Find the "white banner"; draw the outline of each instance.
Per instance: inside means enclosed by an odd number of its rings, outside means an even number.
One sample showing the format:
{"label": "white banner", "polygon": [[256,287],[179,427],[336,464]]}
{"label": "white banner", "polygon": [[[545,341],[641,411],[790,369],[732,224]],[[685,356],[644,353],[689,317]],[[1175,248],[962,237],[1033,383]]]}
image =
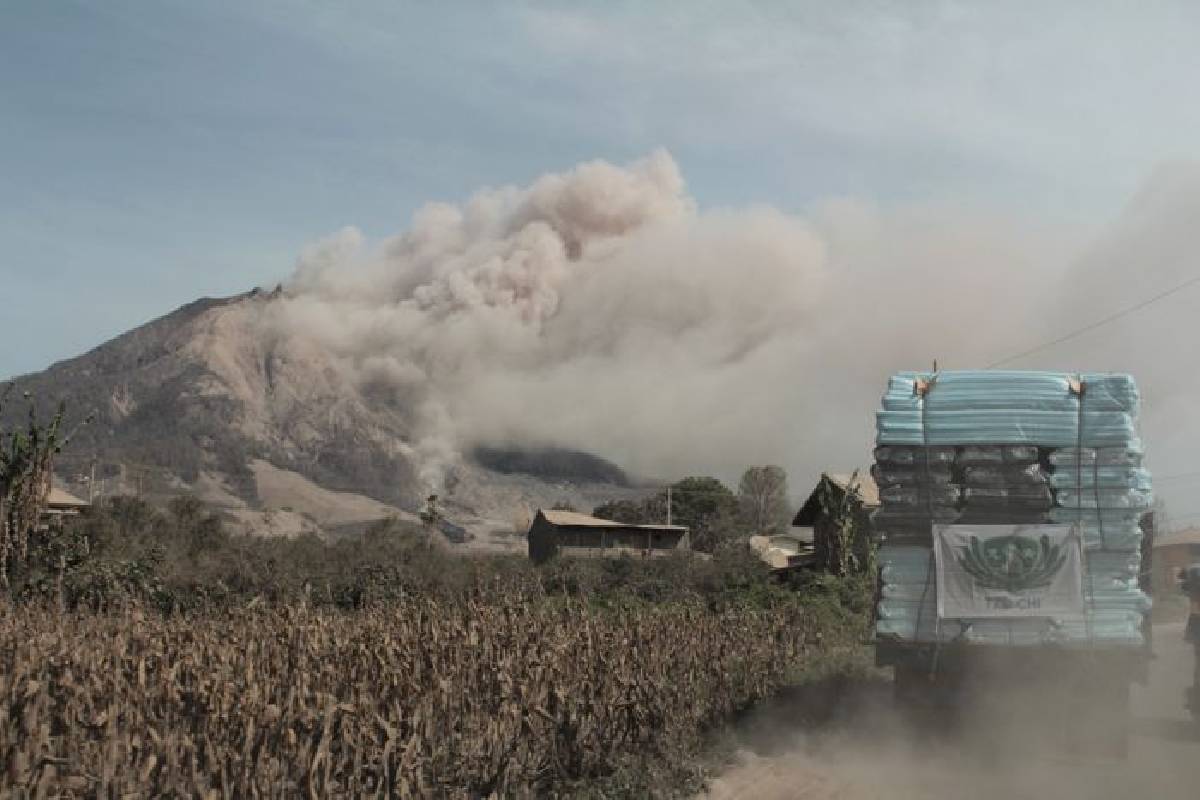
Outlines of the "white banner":
{"label": "white banner", "polygon": [[945,618],[1041,617],[1083,613],[1084,608],[1082,547],[1078,531],[1070,525],[935,525],[934,529],[938,617]]}

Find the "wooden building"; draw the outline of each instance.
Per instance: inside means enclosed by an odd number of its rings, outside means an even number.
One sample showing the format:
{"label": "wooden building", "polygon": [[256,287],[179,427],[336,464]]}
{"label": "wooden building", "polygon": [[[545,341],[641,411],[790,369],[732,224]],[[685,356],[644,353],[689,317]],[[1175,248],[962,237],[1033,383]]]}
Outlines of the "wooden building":
{"label": "wooden building", "polygon": [[1185,530],[1163,535],[1153,543],[1153,590],[1156,596],[1169,596],[1180,591],[1177,578],[1179,572],[1193,564],[1200,564],[1200,529],[1190,528]]}
{"label": "wooden building", "polygon": [[829,568],[839,561],[834,531],[837,525],[828,508],[846,507],[853,521],[855,529],[853,547],[857,556],[865,556],[869,548],[870,514],[880,506],[879,490],[872,477],[864,472],[853,475],[823,472],[817,484],[793,520],[793,529],[812,529],[813,561],[820,568]]}
{"label": "wooden building", "polygon": [[42,513],[42,524],[50,524],[61,523],[65,518],[75,516],[90,505],[87,501],[81,499],[60,488],[53,487],[49,490],[45,507]]}
{"label": "wooden building", "polygon": [[571,511],[539,510],[535,516],[527,536],[529,557],[538,564],[556,556],[573,557],[610,557],[624,555],[643,557],[658,557],[689,548],[688,528],[681,526],[657,525],[633,525],[606,520]]}
{"label": "wooden building", "polygon": [[766,563],[777,572],[809,567],[814,563],[815,557],[811,535],[804,535],[798,528],[792,531],[764,536],[751,536],[748,541],[750,547]]}

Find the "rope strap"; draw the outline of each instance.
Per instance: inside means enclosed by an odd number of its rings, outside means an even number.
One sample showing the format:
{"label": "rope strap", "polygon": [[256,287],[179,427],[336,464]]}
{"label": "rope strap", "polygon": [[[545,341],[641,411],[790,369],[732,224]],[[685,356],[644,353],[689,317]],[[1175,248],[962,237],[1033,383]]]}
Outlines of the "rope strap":
{"label": "rope strap", "polygon": [[[1094,650],[1095,644],[1092,618],[1087,611],[1095,609],[1094,585],[1086,556],[1083,551],[1082,506],[1082,487],[1084,428],[1084,401],[1086,385],[1081,376],[1077,376],[1070,379],[1071,392],[1078,397],[1076,464],[1076,508],[1078,520],[1075,527],[1080,537],[1081,554],[1083,577],[1087,584],[1088,594],[1088,601],[1084,609],[1084,622],[1090,648]],[[1096,489],[1097,514],[1100,514],[1098,489]],[[1098,465],[1099,453],[1094,451],[1094,460]],[[1098,479],[1098,466],[1094,474]]]}

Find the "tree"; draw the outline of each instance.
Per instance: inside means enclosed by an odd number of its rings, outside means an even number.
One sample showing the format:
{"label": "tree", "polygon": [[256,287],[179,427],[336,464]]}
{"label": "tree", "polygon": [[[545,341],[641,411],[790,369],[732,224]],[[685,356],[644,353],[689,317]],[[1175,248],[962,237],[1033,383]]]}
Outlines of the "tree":
{"label": "tree", "polygon": [[439,541],[441,525],[444,518],[438,502],[440,498],[435,494],[431,494],[427,499],[425,508],[419,514],[425,530],[425,546],[431,547]]}
{"label": "tree", "polygon": [[[736,495],[717,478],[706,476],[691,476],[678,481],[671,486],[671,516],[673,524],[687,526],[690,530],[692,548],[705,552],[714,552],[722,542],[737,538],[743,533],[738,523],[738,501]],[[666,490],[656,496],[665,506]]]}
{"label": "tree", "polygon": [[743,474],[739,483],[738,500],[742,522],[751,533],[767,535],[785,530],[788,526],[790,516],[787,495],[787,475],[783,468],[773,465],[749,467]]}
{"label": "tree", "polygon": [[857,488],[858,473],[856,469],[845,487],[836,484],[824,475],[818,489],[823,514],[814,530],[814,541],[817,561],[825,571],[837,576],[859,575],[873,575],[875,570],[875,555],[874,546],[870,538],[868,517]]}
{"label": "tree", "polygon": [[648,511],[649,498],[640,501],[630,500],[615,500],[596,506],[591,514],[596,517],[626,524],[645,524],[650,522]]}
{"label": "tree", "polygon": [[[715,477],[693,475],[670,485],[670,517],[672,524],[689,527],[692,548],[711,553],[721,542],[737,538],[745,533],[738,520],[738,497]],[[593,512],[594,516],[627,524],[664,524],[667,520],[668,489],[664,488],[650,496],[639,500],[616,500],[596,507]]]}
{"label": "tree", "polygon": [[[8,594],[10,569],[24,564],[29,554],[30,540],[36,531],[45,508],[50,487],[53,455],[60,449],[60,429],[64,413],[62,406],[49,423],[39,423],[35,405],[30,399],[28,419],[25,427],[7,431],[0,428],[0,591]],[[10,383],[0,394],[0,416],[13,388]]]}

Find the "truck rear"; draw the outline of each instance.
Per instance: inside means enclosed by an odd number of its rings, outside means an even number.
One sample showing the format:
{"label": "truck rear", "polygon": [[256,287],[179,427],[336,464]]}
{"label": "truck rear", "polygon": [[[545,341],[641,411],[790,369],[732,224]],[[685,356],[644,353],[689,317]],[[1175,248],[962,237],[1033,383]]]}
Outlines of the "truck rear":
{"label": "truck rear", "polygon": [[1067,741],[1103,731],[1107,747],[1125,749],[1130,683],[1144,680],[1150,652],[1149,538],[1152,534],[1152,490],[1137,431],[1139,399],[1135,381],[1128,375],[991,371],[937,372],[893,375],[877,416],[877,443],[872,471],[882,502],[871,521],[879,543],[880,580],[876,608],[876,661],[894,668],[897,700],[907,705],[947,710],[991,705],[992,712],[1015,714],[1022,697],[1031,697],[1043,722],[1063,725]]}

